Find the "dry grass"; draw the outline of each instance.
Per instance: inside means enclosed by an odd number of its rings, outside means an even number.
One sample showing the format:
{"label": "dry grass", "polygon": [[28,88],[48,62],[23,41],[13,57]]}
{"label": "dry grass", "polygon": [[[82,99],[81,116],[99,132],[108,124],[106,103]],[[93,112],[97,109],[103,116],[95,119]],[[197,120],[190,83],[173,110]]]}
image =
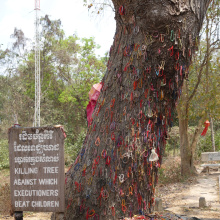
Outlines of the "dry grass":
{"label": "dry grass", "polygon": [[11,214],[11,206],[10,189],[10,185],[7,183],[6,183],[1,186],[0,187],[0,213],[3,214],[7,215]]}
{"label": "dry grass", "polygon": [[172,183],[181,182],[185,180],[185,177],[181,176],[181,161],[180,157],[167,157],[169,158],[165,158],[163,164],[162,164],[160,169],[159,170],[159,184],[163,184]]}
{"label": "dry grass", "polygon": [[0,181],[1,179],[0,186],[0,214],[4,215],[8,215],[11,214],[11,205],[10,188],[10,170],[8,169],[2,169],[0,172]]}

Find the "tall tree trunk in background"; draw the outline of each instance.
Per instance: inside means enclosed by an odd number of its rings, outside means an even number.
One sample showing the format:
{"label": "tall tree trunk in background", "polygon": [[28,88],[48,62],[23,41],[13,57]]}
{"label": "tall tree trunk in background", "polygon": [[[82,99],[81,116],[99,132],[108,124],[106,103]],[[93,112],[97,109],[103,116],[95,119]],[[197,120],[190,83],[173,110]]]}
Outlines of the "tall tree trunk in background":
{"label": "tall tree trunk in background", "polygon": [[188,81],[184,80],[184,83],[182,89],[181,104],[177,105],[177,110],[179,121],[180,147],[181,163],[181,173],[182,175],[186,175],[196,173],[196,170],[194,164],[194,158],[196,147],[199,137],[201,133],[202,126],[205,120],[206,115],[200,119],[196,128],[190,139],[190,136],[188,131],[189,111],[189,100]]}
{"label": "tall tree trunk in background", "polygon": [[214,134],[213,121],[212,117],[210,115],[210,123],[211,133],[212,147],[213,152],[215,152],[215,141]]}
{"label": "tall tree trunk in background", "polygon": [[[151,212],[154,201],[154,194],[157,181],[157,172],[161,162],[166,142],[168,126],[172,126],[173,114],[178,98],[181,94],[183,79],[187,76],[191,58],[196,46],[196,42],[208,4],[208,0],[134,0],[126,1],[112,0],[115,8],[116,31],[113,44],[110,50],[110,55],[107,72],[102,81],[103,87],[93,115],[93,119],[78,158],[66,174],[66,210],[65,215],[66,219],[99,219],[103,220],[118,219],[136,214],[145,214]],[[152,162],[149,159],[154,148],[160,160]]]}
{"label": "tall tree trunk in background", "polygon": [[[193,135],[188,134],[187,128],[188,126],[188,118],[189,106],[193,98],[197,92],[198,86],[200,85],[203,73],[204,73],[205,77],[205,93],[208,94],[210,93],[210,84],[211,86],[210,79],[211,81],[210,74],[210,64],[211,54],[215,49],[215,45],[218,41],[218,37],[216,41],[212,39],[213,29],[213,25],[217,22],[213,21],[214,13],[210,13],[209,15],[206,15],[206,49],[204,57],[200,62],[199,68],[196,69],[197,75],[197,81],[190,95],[189,94],[187,86],[183,86],[183,91],[184,95],[182,95],[180,104],[178,106],[178,115],[180,120],[179,123],[180,136],[181,156],[181,170],[183,175],[186,175],[191,172],[191,173],[196,172],[196,169],[194,168],[193,161],[195,154],[197,143],[200,135],[202,131],[202,127],[207,117],[207,112],[209,100],[204,103],[205,110],[202,117],[201,117],[195,130]],[[213,1],[211,6],[213,11],[215,6],[216,8],[219,4],[217,1]],[[189,141],[189,136],[191,136]],[[185,83],[187,85],[186,80]]]}
{"label": "tall tree trunk in background", "polygon": [[[207,19],[206,28],[206,42],[207,48],[206,48],[208,56],[207,58],[206,67],[206,93],[208,93],[209,89],[209,69],[210,61],[209,57],[210,45],[210,37],[212,36],[209,36],[210,32],[209,30],[208,32],[209,28],[209,18],[207,14],[206,16],[206,21]],[[215,144],[214,133],[213,124],[213,120],[211,115],[209,115],[210,121],[211,134],[212,148],[213,152],[215,152]]]}
{"label": "tall tree trunk in background", "polygon": [[182,103],[185,103],[182,105],[178,105],[177,112],[178,112],[179,124],[180,144],[181,165],[181,171],[182,175],[184,175],[188,173],[193,172],[193,157],[192,150],[190,147],[189,139],[188,134],[188,124],[189,110],[189,106],[187,105],[188,95],[188,86],[187,81],[184,81],[184,86],[183,84],[182,91],[183,95],[181,97]]}

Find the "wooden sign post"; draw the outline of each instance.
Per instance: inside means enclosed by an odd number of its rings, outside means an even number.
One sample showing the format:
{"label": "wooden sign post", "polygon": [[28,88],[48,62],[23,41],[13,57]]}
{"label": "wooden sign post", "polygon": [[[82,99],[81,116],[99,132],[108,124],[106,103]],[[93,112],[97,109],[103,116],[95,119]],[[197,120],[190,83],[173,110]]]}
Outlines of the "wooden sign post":
{"label": "wooden sign post", "polygon": [[26,211],[47,212],[56,212],[63,213],[65,204],[64,201],[64,142],[65,137],[61,127],[47,127],[31,128],[13,127],[9,129],[10,174],[11,196],[12,208],[14,212]]}

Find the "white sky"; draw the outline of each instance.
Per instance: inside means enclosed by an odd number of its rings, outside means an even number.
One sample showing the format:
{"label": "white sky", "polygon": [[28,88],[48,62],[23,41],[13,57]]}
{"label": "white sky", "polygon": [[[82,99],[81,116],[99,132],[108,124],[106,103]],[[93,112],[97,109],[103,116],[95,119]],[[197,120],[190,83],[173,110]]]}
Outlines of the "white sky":
{"label": "white sky", "polygon": [[[101,46],[101,49],[96,52],[100,55],[104,55],[105,52],[109,50],[112,43],[115,30],[114,14],[110,9],[106,10],[104,16],[96,15],[92,15],[88,13],[88,9],[83,6],[83,0],[41,0],[40,5],[41,11],[40,15],[43,16],[47,13],[49,15],[51,20],[60,19],[66,36],[69,36],[75,33],[81,38],[86,37],[95,37],[95,41]],[[7,48],[12,40],[10,36],[13,32],[15,27],[22,30],[26,37],[33,39],[34,37],[34,23],[35,13],[34,8],[35,4],[35,0],[0,0],[0,44],[3,44],[1,48],[3,49]]]}

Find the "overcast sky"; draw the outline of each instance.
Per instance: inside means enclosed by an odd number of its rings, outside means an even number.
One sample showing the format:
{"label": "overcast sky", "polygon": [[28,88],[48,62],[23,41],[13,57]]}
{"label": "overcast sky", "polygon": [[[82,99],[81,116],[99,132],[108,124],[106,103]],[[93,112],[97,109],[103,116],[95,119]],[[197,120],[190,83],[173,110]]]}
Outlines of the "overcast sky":
{"label": "overcast sky", "polygon": [[[47,13],[53,21],[55,19],[60,19],[62,23],[66,36],[73,35],[71,34],[77,33],[80,38],[85,37],[95,37],[95,41],[102,47],[97,53],[101,55],[108,51],[112,43],[115,30],[115,26],[114,15],[111,9],[105,11],[104,16],[96,15],[98,16],[93,16],[88,13],[88,9],[83,6],[83,0],[41,0],[40,4],[41,10],[40,15],[43,16]],[[9,36],[13,33],[15,27],[22,29],[26,37],[33,39],[34,37],[34,24],[35,12],[34,10],[35,0],[0,0],[0,44],[3,44],[2,47],[4,49],[9,46],[8,42],[12,41]]]}

